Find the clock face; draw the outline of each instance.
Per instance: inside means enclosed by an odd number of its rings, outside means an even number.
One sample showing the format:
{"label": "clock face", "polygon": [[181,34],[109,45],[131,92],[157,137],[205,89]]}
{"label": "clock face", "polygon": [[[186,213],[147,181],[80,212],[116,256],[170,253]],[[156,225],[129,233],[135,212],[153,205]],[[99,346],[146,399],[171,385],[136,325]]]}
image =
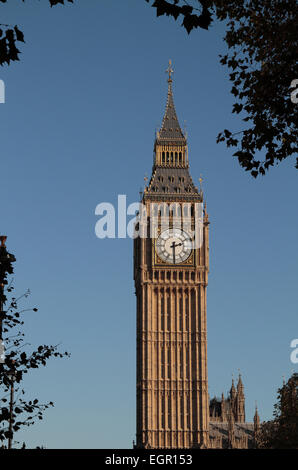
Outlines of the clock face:
{"label": "clock face", "polygon": [[156,251],[159,257],[164,261],[173,264],[178,264],[184,262],[190,255],[192,250],[191,247],[192,244],[189,235],[185,232],[181,230],[177,229],[169,229],[162,232],[157,240],[156,245]]}

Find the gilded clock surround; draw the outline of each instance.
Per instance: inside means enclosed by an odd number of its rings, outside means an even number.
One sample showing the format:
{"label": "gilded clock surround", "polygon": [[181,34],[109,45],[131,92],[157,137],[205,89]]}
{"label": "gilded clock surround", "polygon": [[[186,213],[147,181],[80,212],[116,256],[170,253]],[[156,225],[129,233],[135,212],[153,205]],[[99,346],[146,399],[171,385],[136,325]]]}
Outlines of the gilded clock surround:
{"label": "gilded clock surround", "polygon": [[[154,254],[153,265],[156,266],[165,266],[174,268],[188,266],[194,266],[195,264],[195,252],[192,248],[190,255],[187,258],[187,259],[182,262],[173,263],[169,263],[161,258],[158,254],[157,251],[157,241],[159,236],[161,235],[162,231],[161,227],[159,226],[157,230],[157,238],[152,238],[152,253]],[[191,238],[190,234],[189,237]]]}

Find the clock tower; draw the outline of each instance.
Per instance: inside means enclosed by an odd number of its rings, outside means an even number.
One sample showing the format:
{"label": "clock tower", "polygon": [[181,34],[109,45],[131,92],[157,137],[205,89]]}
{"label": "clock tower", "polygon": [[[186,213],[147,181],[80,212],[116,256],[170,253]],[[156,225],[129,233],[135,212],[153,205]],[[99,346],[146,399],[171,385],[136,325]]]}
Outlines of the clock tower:
{"label": "clock tower", "polygon": [[208,217],[204,203],[202,190],[194,185],[189,170],[187,138],[180,128],[174,105],[171,61],[168,70],[168,92],[166,108],[161,128],[156,134],[152,176],[141,197],[139,220],[136,226],[136,237],[134,241],[134,277],[136,293],[137,324],[137,419],[136,448],[195,448],[208,446],[209,408],[207,362],[206,290],[208,281],[209,259]]}

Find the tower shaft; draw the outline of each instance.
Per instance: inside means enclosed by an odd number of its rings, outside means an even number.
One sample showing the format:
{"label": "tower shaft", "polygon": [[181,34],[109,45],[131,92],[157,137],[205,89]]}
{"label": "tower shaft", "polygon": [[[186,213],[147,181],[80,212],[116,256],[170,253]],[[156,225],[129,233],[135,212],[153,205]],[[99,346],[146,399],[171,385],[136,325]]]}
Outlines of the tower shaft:
{"label": "tower shaft", "polygon": [[[145,224],[146,237],[136,237],[134,244],[134,276],[136,292],[137,328],[137,447],[156,448],[188,448],[208,446],[209,408],[207,362],[207,336],[206,291],[208,282],[209,262],[209,225],[208,216],[205,209],[202,226],[203,239],[200,246],[191,249],[187,254],[176,261],[175,252],[171,261],[171,251],[164,253],[165,257],[158,251],[158,244],[166,232],[162,227],[162,219],[157,208],[157,231],[154,237],[150,237],[154,212],[157,204],[164,204],[168,209],[170,230],[174,229],[177,214],[172,206],[175,202],[181,209],[180,214],[188,220],[189,227],[193,228],[195,224],[196,205],[203,205],[203,195],[195,186],[189,173],[188,151],[186,138],[179,125],[174,105],[172,89],[171,73],[168,82],[168,98],[162,126],[156,137],[154,148],[154,159],[152,175],[141,201],[146,210],[146,217],[140,224]],[[179,238],[175,241],[169,238],[169,251],[183,245]],[[188,236],[187,229],[182,229],[181,234]]]}

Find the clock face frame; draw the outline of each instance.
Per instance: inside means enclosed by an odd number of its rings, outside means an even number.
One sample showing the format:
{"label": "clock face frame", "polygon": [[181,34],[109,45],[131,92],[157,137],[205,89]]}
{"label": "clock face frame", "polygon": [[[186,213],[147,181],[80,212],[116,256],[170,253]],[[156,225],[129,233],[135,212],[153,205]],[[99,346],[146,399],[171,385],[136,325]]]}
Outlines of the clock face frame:
{"label": "clock face frame", "polygon": [[168,229],[162,232],[158,238],[156,242],[156,252],[160,259],[165,262],[171,264],[180,264],[184,262],[188,259],[192,252],[192,242],[190,236],[186,232],[179,229],[172,228],[174,229]]}

